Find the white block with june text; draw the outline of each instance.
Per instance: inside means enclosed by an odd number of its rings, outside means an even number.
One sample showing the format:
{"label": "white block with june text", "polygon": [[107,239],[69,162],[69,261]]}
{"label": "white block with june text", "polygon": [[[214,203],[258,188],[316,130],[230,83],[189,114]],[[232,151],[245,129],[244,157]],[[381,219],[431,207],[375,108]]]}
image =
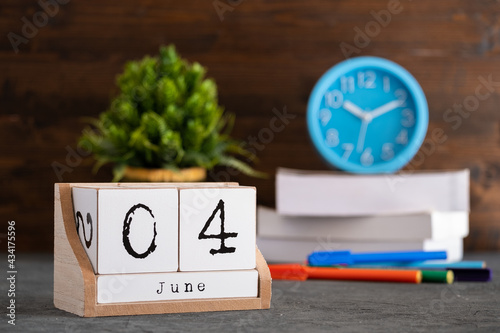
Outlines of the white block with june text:
{"label": "white block with june text", "polygon": [[242,297],[258,297],[258,272],[254,270],[239,270],[233,271],[192,272],[132,274],[102,275],[97,277],[97,303],[111,303],[189,299],[225,298]]}

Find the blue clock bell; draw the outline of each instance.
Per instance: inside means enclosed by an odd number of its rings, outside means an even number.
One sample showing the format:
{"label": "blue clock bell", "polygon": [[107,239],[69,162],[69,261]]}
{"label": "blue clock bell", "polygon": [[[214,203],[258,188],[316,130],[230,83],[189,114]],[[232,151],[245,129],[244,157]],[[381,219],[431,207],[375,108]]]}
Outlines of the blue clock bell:
{"label": "blue clock bell", "polygon": [[428,124],[428,108],[425,96],[421,87],[412,75],[398,64],[385,59],[374,57],[359,57],[341,62],[326,72],[316,84],[309,98],[307,113],[308,129],[314,145],[321,155],[333,166],[352,173],[390,173],[398,170],[408,163],[417,152],[425,137]]}

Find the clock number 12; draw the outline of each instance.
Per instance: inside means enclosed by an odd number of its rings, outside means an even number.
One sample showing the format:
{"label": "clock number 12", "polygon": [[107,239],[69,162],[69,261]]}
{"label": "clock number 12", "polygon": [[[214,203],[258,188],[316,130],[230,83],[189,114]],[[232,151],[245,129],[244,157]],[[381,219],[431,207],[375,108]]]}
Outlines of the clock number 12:
{"label": "clock number 12", "polygon": [[376,81],[376,76],[375,72],[371,71],[366,71],[364,72],[360,71],[362,72],[358,72],[358,86],[361,88],[372,89],[376,88],[375,79]]}

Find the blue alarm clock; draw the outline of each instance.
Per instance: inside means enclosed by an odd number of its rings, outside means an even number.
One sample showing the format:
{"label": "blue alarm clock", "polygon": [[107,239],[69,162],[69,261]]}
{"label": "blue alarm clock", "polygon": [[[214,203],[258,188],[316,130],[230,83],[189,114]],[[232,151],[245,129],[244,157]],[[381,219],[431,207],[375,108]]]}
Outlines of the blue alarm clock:
{"label": "blue alarm clock", "polygon": [[358,57],[341,62],[326,72],[316,84],[309,98],[307,113],[308,130],[314,145],[321,155],[333,166],[352,173],[389,173],[397,171],[407,164],[417,152],[425,137],[428,125],[428,106],[423,90],[413,76],[401,66],[391,61],[376,57]]}

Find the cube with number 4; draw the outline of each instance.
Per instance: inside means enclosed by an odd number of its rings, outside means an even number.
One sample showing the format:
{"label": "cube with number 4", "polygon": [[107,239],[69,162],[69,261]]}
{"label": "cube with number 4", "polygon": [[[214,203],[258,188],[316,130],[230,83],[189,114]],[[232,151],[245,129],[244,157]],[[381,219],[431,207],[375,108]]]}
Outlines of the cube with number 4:
{"label": "cube with number 4", "polygon": [[186,271],[226,270],[247,269],[256,268],[255,246],[256,242],[256,189],[252,187],[245,187],[241,186],[230,188],[183,188],[179,190],[180,217],[179,258],[179,270]]}
{"label": "cube with number 4", "polygon": [[174,188],[148,188],[150,189],[73,187],[72,191],[75,221],[78,234],[96,274],[110,274],[178,271],[178,190]]}

